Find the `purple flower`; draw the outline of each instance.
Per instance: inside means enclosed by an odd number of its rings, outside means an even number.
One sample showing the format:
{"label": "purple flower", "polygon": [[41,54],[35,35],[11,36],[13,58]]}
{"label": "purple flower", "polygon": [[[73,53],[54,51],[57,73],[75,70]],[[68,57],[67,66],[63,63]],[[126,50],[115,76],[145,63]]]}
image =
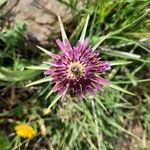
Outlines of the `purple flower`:
{"label": "purple flower", "polygon": [[58,93],[63,95],[67,93],[72,93],[80,97],[85,93],[89,93],[90,95],[94,95],[95,91],[100,90],[101,90],[103,86],[105,86],[109,84],[109,82],[101,77],[101,74],[110,68],[110,65],[108,61],[104,61],[100,60],[99,54],[89,47],[88,39],[79,40],[76,46],[72,47],[70,43],[67,38],[62,42],[61,40],[57,39],[56,42],[62,53],[58,54],[50,54],[51,60],[49,69],[44,72],[46,75],[50,75],[52,77],[52,81],[54,84],[53,90]]}
{"label": "purple flower", "polygon": [[52,78],[53,82],[55,85],[53,88],[54,91],[63,94],[65,90],[66,91],[71,92],[76,95],[81,96],[86,92],[90,94],[90,95],[94,95],[95,90],[100,90],[104,85],[108,85],[108,81],[104,79],[100,76],[101,73],[110,68],[108,67],[110,66],[108,61],[101,61],[98,54],[91,49],[90,49],[88,44],[88,40],[86,39],[82,42],[78,41],[77,45],[75,47],[71,47],[70,43],[66,39],[65,43],[61,42],[59,39],[55,41],[59,47],[62,51],[62,53],[57,55],[53,54],[51,55],[52,59],[50,64],[51,64],[50,68],[46,71],[45,72],[46,75],[50,75]]}

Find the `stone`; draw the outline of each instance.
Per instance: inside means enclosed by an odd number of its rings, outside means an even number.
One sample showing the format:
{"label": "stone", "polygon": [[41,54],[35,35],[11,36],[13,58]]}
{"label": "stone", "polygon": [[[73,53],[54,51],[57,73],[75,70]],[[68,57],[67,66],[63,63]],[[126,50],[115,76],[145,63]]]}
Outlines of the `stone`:
{"label": "stone", "polygon": [[64,24],[66,24],[70,23],[73,18],[73,15],[77,14],[77,12],[81,11],[84,7],[86,2],[86,0],[76,0],[77,2],[75,8],[75,13],[73,14],[71,8],[67,5],[69,5],[70,0],[62,0],[65,2],[60,2],[60,0],[7,0],[7,2],[3,8],[3,12],[5,17],[6,17],[7,25],[12,26],[16,23],[22,22],[26,24],[27,28],[27,37],[29,41],[34,43],[38,43],[41,45],[45,46],[49,44],[49,40],[48,42],[49,37],[57,35],[60,31],[57,15],[60,15]]}

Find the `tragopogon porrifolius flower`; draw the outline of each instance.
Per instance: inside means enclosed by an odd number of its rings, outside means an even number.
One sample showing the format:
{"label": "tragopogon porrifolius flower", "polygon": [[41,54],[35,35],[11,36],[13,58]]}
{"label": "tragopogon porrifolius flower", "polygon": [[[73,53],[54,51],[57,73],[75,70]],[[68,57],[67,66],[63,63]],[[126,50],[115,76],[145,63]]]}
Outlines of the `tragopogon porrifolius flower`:
{"label": "tragopogon porrifolius flower", "polygon": [[50,75],[54,84],[53,90],[58,93],[64,95],[67,93],[72,93],[75,95],[82,97],[84,93],[88,93],[93,96],[96,90],[101,90],[102,87],[108,85],[109,82],[101,77],[101,74],[110,68],[110,63],[107,61],[102,61],[99,56],[98,52],[94,51],[94,49],[89,46],[88,38],[84,38],[87,27],[89,16],[88,16],[80,38],[75,46],[72,46],[67,38],[61,19],[58,17],[60,24],[62,35],[63,42],[57,38],[56,42],[59,48],[62,52],[59,54],[50,54],[51,60],[49,69],[44,72],[46,75]]}

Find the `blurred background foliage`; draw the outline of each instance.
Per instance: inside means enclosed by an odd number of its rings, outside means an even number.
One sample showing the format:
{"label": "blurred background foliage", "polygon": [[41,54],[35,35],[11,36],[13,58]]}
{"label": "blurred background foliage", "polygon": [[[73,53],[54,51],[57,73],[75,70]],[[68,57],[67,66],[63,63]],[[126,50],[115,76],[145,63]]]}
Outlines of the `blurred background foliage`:
{"label": "blurred background foliage", "polygon": [[[114,86],[105,88],[103,92],[98,92],[93,99],[86,94],[82,102],[68,95],[63,102],[58,101],[51,109],[46,109],[57,98],[57,94],[52,94],[45,100],[46,95],[52,88],[50,82],[40,82],[38,79],[44,77],[43,72],[39,69],[27,69],[31,66],[40,66],[44,60],[50,59],[39,50],[35,50],[31,49],[26,46],[26,25],[21,22],[10,28],[5,27],[1,30],[0,37],[0,129],[0,150],[13,149],[64,149],[62,150],[76,149],[127,150],[132,150],[149,149],[150,145],[150,81],[150,43],[150,4],[149,0],[98,0],[94,3],[92,0],[88,0],[86,8],[76,16],[75,16],[71,23],[71,29],[67,30],[70,40],[74,43],[78,40],[86,17],[90,13],[90,20],[87,31],[87,35],[89,38],[92,46],[99,40],[103,41],[96,51],[100,52],[101,57],[112,62],[112,67],[108,74],[108,78]],[[33,126],[37,132],[37,136],[30,140],[26,139],[22,139],[15,134],[14,127],[20,122],[26,122]],[[50,45],[47,49],[56,53],[58,52],[54,41],[50,41]],[[73,12],[75,11],[75,0],[70,0],[68,6],[72,8]],[[28,84],[33,84],[29,87],[24,86]],[[1,18],[5,17],[1,14]],[[38,82],[34,83],[37,79]]]}

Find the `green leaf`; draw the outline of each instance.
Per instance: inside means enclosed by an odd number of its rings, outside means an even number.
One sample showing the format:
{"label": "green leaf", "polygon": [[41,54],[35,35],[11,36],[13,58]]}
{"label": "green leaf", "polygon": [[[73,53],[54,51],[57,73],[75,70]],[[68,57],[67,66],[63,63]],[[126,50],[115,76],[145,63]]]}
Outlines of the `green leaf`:
{"label": "green leaf", "polygon": [[31,79],[40,74],[42,72],[35,70],[30,70],[18,71],[14,71],[10,69],[2,67],[0,67],[0,80],[5,81],[13,82],[17,82]]}
{"label": "green leaf", "polygon": [[52,80],[51,77],[46,77],[41,79],[40,79],[31,83],[26,85],[25,87],[27,87],[35,85],[42,83],[47,82]]}
{"label": "green leaf", "polygon": [[118,86],[111,83],[109,86],[110,87],[114,89],[122,92],[127,94],[132,95],[134,96],[135,94],[124,89]]}
{"label": "green leaf", "polygon": [[6,150],[10,149],[11,144],[8,138],[4,132],[2,131],[0,131],[0,150]]}
{"label": "green leaf", "polygon": [[89,14],[86,19],[86,21],[82,32],[79,40],[81,42],[83,42],[85,38],[87,28],[89,20]]}

